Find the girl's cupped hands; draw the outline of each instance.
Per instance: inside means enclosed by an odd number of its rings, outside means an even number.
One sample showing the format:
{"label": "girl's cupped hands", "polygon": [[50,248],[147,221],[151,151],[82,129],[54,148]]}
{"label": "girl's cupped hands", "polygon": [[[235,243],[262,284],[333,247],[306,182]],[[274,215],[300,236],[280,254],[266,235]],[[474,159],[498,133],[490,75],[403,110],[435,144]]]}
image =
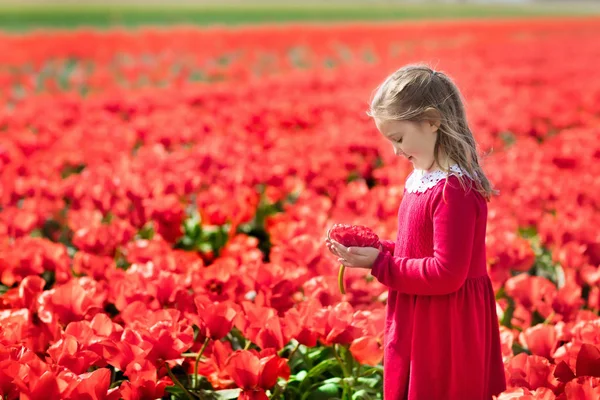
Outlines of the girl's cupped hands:
{"label": "girl's cupped hands", "polygon": [[356,268],[363,268],[370,269],[382,249],[380,245],[379,249],[372,247],[346,247],[334,240],[328,238],[326,241],[328,249],[336,256],[338,257],[338,261],[347,267]]}

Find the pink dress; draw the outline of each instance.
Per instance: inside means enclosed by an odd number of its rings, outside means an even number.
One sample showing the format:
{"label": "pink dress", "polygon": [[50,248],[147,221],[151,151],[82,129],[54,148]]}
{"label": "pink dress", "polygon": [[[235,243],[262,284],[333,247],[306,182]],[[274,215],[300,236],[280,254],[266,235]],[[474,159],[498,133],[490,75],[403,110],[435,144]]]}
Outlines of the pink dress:
{"label": "pink dress", "polygon": [[[471,181],[457,166],[453,166],[446,182],[446,174],[440,171],[425,173],[415,170],[407,180],[404,196],[398,211],[398,233],[396,242],[384,241],[384,248],[373,264],[371,274],[389,288],[384,339],[384,400],[455,400],[475,400],[490,399],[506,389],[494,292],[487,272],[485,241],[487,214],[487,202],[474,188],[470,188]],[[466,185],[464,189],[455,174],[463,175]]]}

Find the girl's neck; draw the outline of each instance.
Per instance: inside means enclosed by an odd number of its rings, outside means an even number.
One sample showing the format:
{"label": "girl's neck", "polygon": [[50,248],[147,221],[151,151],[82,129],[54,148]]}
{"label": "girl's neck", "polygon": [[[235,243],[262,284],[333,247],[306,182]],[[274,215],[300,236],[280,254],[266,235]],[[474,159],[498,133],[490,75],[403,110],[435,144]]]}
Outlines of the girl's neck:
{"label": "girl's neck", "polygon": [[456,164],[456,162],[447,156],[444,155],[439,157],[439,165],[434,159],[434,161],[430,168],[427,169],[423,172],[430,173],[428,172],[433,172],[439,170],[445,170],[447,171],[451,166]]}

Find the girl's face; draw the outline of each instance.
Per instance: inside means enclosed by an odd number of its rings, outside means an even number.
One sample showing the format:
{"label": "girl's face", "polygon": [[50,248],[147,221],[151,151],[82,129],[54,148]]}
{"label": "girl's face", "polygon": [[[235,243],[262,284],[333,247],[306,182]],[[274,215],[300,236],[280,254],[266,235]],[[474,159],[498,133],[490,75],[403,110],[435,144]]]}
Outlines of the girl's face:
{"label": "girl's face", "polygon": [[428,121],[417,122],[401,120],[382,120],[374,118],[378,130],[391,142],[396,155],[406,157],[413,165],[417,169],[427,170],[433,167],[434,161],[434,150],[438,132],[438,126],[432,122]]}

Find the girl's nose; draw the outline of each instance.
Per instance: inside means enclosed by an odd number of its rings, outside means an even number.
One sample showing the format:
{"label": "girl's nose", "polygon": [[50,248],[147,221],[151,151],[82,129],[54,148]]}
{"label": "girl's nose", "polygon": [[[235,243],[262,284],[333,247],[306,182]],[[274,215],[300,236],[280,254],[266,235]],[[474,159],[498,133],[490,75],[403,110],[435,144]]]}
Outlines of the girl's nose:
{"label": "girl's nose", "polygon": [[400,148],[396,147],[394,147],[394,149],[395,155],[399,156],[404,154],[402,150]]}

